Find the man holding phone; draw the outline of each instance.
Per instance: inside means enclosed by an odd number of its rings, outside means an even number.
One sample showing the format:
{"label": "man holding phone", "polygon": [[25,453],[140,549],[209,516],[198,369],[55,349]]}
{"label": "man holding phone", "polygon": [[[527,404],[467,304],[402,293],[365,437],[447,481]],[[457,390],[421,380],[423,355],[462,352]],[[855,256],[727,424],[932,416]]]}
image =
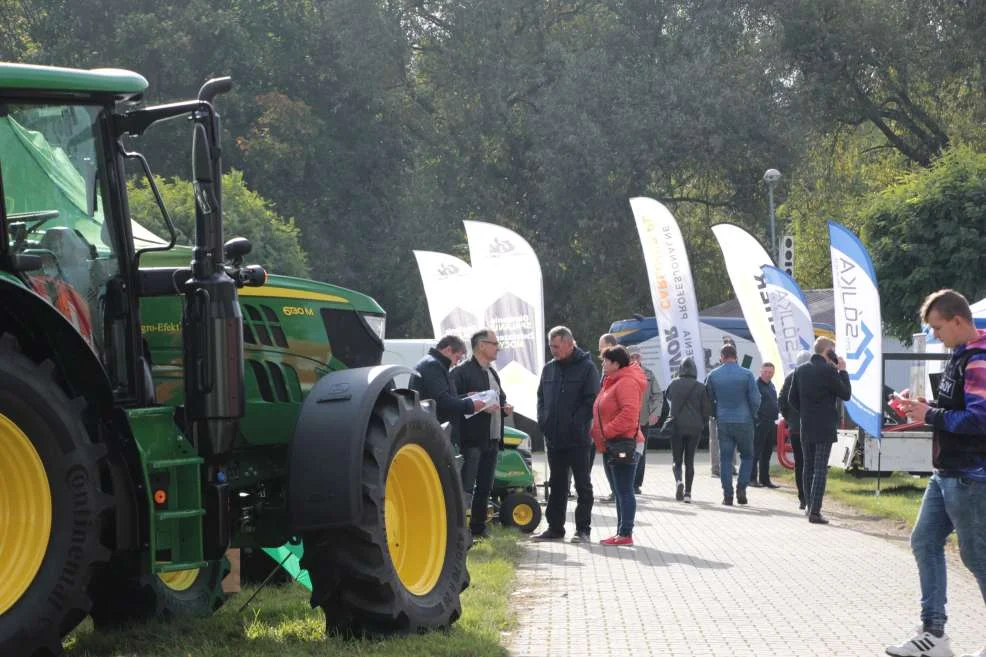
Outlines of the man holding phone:
{"label": "man holding phone", "polygon": [[[945,634],[946,614],[946,563],[944,545],[953,530],[957,535],[961,560],[975,577],[986,601],[986,332],[976,328],[968,302],[964,296],[950,289],[944,289],[927,296],[919,315],[946,347],[953,350],[938,387],[937,400],[930,404],[923,398],[901,400],[904,412],[932,427],[933,432],[932,457],[934,472],[928,483],[910,541],[917,564],[921,591],[921,628],[901,644],[887,647],[886,653],[899,657],[946,657],[953,654],[949,637]],[[968,653],[962,657],[986,657],[986,645],[978,653]]]}
{"label": "man holding phone", "polygon": [[814,343],[813,354],[808,362],[798,367],[795,372],[788,398],[788,404],[800,414],[801,439],[804,456],[804,490],[808,500],[807,508],[808,520],[814,524],[828,524],[828,520],[820,513],[826,485],[828,462],[832,445],[836,442],[839,417],[838,400],[848,401],[851,397],[851,385],[844,360],[835,353],[835,342],[826,337],[818,337]]}

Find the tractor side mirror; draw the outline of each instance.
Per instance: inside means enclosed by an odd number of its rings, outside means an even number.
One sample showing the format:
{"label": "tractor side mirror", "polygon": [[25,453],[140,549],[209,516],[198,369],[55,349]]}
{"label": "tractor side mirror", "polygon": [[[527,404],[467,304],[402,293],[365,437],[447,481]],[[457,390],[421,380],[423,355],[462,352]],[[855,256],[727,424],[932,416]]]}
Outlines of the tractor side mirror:
{"label": "tractor side mirror", "polygon": [[238,267],[242,262],[245,256],[250,253],[252,249],[252,245],[248,239],[243,237],[237,237],[226,242],[224,246],[224,253],[225,259],[233,265]]}

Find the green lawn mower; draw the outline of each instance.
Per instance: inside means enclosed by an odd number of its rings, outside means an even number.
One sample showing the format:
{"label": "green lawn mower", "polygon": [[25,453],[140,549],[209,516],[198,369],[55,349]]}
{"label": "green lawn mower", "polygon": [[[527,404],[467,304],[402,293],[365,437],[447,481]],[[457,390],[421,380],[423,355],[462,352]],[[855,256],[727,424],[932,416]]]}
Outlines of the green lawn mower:
{"label": "green lawn mower", "polygon": [[491,497],[495,517],[505,527],[516,527],[525,533],[531,533],[539,526],[542,516],[541,508],[537,499],[530,447],[530,437],[524,432],[509,426],[504,429],[504,449],[499,452]]}

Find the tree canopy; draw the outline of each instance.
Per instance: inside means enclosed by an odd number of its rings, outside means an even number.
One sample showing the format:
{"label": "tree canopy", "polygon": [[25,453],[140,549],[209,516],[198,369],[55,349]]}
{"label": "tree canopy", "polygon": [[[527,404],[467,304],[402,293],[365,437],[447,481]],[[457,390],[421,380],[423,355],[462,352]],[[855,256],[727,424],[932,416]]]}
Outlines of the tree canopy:
{"label": "tree canopy", "polygon": [[981,274],[986,268],[986,154],[977,153],[966,146],[949,151],[930,168],[913,172],[899,183],[879,193],[862,212],[863,234],[873,258],[880,287],[885,325],[902,339],[908,339],[919,328],[917,312],[927,294],[941,288],[950,287],[962,291],[972,302],[986,295],[986,282]]}
{"label": "tree canopy", "polygon": [[[207,77],[232,74],[235,89],[217,102],[224,119],[224,162],[242,173],[242,183],[296,223],[312,276],[368,292],[388,310],[391,336],[427,336],[429,324],[412,249],[439,250],[467,258],[463,218],[501,223],[525,237],[539,255],[544,273],[547,324],[568,323],[584,341],[606,330],[611,320],[652,311],[628,197],[651,196],[666,203],[681,223],[703,308],[732,296],[719,251],[708,226],[726,220],[740,225],[767,242],[769,212],[763,171],[775,167],[785,174],[776,189],[780,231],[796,234],[796,276],[804,286],[830,287],[824,220],[834,219],[862,231],[879,269],[899,256],[877,244],[869,209],[874,196],[911,172],[932,169],[955,148],[973,153],[985,144],[986,3],[972,2],[845,0],[456,0],[177,0],[165,4],[150,0],[0,0],[0,59],[82,67],[115,66],[138,70],[150,80],[148,103],[188,98]],[[188,178],[187,135],[177,123],[150,130],[138,144],[164,179]],[[948,269],[914,284],[969,284]],[[907,250],[914,236],[898,235]]]}
{"label": "tree canopy", "polygon": [[[308,257],[300,242],[300,233],[293,221],[284,219],[274,212],[269,202],[247,188],[241,172],[233,170],[222,176],[224,227],[225,239],[244,236],[250,240],[253,248],[248,258],[249,262],[263,265],[270,273],[302,277],[309,276]],[[177,231],[179,243],[190,244],[195,232],[195,203],[191,181],[177,179],[164,179],[157,176],[155,183]],[[141,178],[130,185],[129,194],[131,218],[161,237],[169,235],[166,224],[149,185]]]}

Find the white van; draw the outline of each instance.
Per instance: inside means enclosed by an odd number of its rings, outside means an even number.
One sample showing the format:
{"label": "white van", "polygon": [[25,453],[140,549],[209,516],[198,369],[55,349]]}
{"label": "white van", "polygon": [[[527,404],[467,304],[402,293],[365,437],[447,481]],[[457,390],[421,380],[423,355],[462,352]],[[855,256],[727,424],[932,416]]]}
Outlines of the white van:
{"label": "white van", "polygon": [[[438,342],[432,338],[427,339],[384,339],[384,350],[381,360],[381,364],[386,365],[392,364],[403,365],[412,369],[423,356]],[[400,387],[407,387],[410,375],[402,375],[395,378],[395,383]]]}

